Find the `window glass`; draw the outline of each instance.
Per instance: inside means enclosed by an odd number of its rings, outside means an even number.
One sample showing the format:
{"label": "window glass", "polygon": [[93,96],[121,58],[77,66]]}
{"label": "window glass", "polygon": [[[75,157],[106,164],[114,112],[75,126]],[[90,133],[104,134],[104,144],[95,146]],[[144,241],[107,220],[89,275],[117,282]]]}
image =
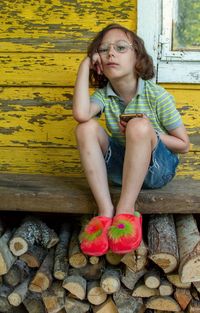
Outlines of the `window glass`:
{"label": "window glass", "polygon": [[179,50],[184,50],[193,51],[200,50],[200,0],[176,0],[173,9],[173,31],[172,50],[176,51]]}

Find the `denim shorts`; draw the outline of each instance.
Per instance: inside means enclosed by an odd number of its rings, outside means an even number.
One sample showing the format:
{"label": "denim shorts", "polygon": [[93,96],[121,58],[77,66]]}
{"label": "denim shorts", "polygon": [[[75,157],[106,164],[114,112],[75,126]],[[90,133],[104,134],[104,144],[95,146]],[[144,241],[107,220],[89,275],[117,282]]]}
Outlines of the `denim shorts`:
{"label": "denim shorts", "polygon": [[[177,155],[169,150],[158,136],[158,141],[156,146],[152,153],[151,160],[148,170],[143,183],[142,189],[154,189],[162,187],[172,180],[175,175],[177,166],[178,166],[179,160]],[[108,176],[109,181],[116,185],[121,186],[122,182],[122,176],[123,166],[125,151],[125,147],[119,143],[116,139],[109,138],[109,146],[106,153],[105,158]]]}

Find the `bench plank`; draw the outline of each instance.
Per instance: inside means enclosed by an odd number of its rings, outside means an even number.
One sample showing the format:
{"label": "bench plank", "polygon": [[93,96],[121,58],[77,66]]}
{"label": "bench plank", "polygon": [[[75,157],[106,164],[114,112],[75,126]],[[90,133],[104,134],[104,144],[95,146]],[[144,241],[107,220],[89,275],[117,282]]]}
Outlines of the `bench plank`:
{"label": "bench plank", "polygon": [[[92,214],[96,212],[97,208],[95,202],[85,179],[76,177],[61,177],[38,175],[12,174],[0,174],[0,210],[7,211],[17,211],[71,213]],[[162,189],[152,190],[142,190],[138,198],[138,207],[139,211],[146,214],[155,213],[200,213],[200,181],[189,178],[176,178],[169,184]],[[120,191],[120,187],[111,187],[111,193],[115,204],[119,197]]]}

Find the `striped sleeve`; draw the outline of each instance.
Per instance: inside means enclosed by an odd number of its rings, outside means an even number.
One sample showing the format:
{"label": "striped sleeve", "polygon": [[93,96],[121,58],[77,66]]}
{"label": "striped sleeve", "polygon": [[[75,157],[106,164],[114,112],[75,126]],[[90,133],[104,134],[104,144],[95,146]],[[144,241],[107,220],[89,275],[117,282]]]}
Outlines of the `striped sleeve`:
{"label": "striped sleeve", "polygon": [[98,104],[100,106],[101,112],[102,113],[104,111],[105,101],[104,102],[105,97],[104,93],[104,89],[98,89],[91,95],[90,100],[90,102],[93,103]]}
{"label": "striped sleeve", "polygon": [[180,114],[176,108],[175,104],[174,97],[163,88],[161,88],[159,93],[156,98],[156,104],[158,117],[161,123],[167,131],[172,130],[182,125],[182,120]]}

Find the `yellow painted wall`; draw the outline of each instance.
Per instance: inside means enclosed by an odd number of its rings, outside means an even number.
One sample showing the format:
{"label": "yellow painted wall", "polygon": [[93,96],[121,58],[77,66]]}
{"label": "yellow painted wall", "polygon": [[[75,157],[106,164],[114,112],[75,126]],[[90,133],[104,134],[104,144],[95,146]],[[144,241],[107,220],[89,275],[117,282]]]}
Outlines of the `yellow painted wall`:
{"label": "yellow painted wall", "polygon": [[[136,1],[115,0],[105,1],[83,0],[79,1],[53,0],[48,1],[42,0],[1,0],[0,7],[0,137],[0,172],[41,173],[57,175],[80,175],[81,169],[74,136],[75,123],[71,114],[71,107],[74,83],[78,66],[83,57],[91,38],[103,27],[112,22],[120,23],[132,30],[136,30],[136,18],[137,14]],[[181,113],[191,138],[191,151],[183,160],[183,164],[180,168],[179,175],[189,174],[195,178],[199,178],[200,128],[200,87],[195,85],[164,85],[176,98],[177,106]]]}

